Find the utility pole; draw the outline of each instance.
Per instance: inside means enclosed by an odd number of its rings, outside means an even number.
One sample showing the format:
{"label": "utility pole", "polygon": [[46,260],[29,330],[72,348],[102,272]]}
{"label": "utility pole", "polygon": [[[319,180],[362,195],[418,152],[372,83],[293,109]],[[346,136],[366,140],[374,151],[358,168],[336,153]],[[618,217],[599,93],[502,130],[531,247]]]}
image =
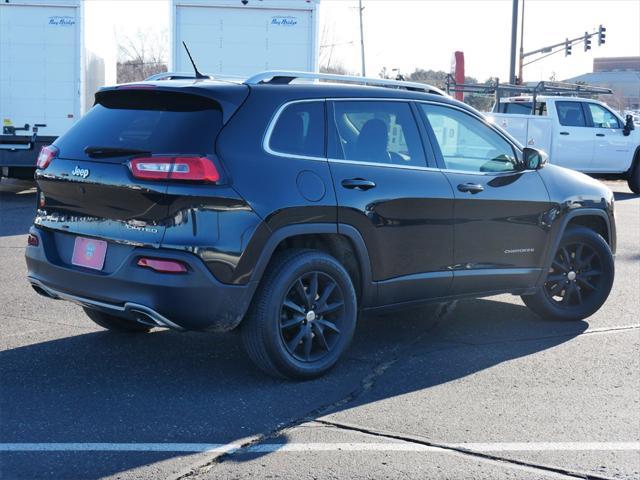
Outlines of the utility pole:
{"label": "utility pole", "polygon": [[[365,56],[364,38],[363,27],[363,11],[362,0],[359,0],[359,12],[360,32],[361,54],[361,73],[362,77],[366,77]],[[518,0],[513,0],[516,1]]]}
{"label": "utility pole", "polygon": [[523,47],[524,39],[524,27],[525,5],[525,0],[522,0],[521,24],[520,35],[520,43],[519,66],[519,70],[517,80],[518,78],[518,84],[524,84],[523,75],[523,69],[524,51]]}
{"label": "utility pole", "polygon": [[517,41],[518,19],[518,4],[519,0],[512,0],[513,4],[512,17],[511,49],[510,60],[510,67],[509,82],[514,85],[516,81],[515,66],[516,57],[517,49]]}

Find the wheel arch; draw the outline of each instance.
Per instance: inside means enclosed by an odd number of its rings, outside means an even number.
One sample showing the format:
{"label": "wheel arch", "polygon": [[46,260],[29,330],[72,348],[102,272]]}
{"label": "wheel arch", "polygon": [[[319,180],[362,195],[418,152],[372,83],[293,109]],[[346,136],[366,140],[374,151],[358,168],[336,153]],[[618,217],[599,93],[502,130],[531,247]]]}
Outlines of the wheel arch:
{"label": "wheel arch", "polygon": [[589,228],[602,236],[615,254],[615,234],[608,216],[604,210],[593,208],[582,208],[570,212],[565,215],[549,248],[545,254],[545,258],[544,267],[536,285],[541,287],[546,277],[546,274],[551,266],[554,256],[567,229],[573,226]]}
{"label": "wheel arch", "polygon": [[639,144],[636,148],[632,157],[632,160],[628,170],[627,171],[627,176],[633,174],[634,170],[640,163],[640,146]]}
{"label": "wheel arch", "polygon": [[371,279],[371,264],[363,238],[355,228],[348,225],[320,223],[316,224],[300,224],[285,226],[274,231],[264,246],[252,276],[251,283],[257,287],[274,255],[280,251],[290,248],[311,248],[323,251],[335,257],[345,268],[354,282],[360,305],[365,306],[372,304],[375,297],[375,285]]}

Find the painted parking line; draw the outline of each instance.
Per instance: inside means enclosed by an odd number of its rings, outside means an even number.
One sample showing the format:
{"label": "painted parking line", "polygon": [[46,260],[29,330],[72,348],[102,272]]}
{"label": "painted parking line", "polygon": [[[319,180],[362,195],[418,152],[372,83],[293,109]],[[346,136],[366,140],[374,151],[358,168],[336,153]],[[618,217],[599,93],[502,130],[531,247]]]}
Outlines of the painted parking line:
{"label": "painted parking line", "polygon": [[557,452],[570,451],[625,451],[640,452],[640,442],[521,442],[499,443],[463,443],[443,444],[439,447],[407,442],[363,443],[353,442],[349,443],[293,443],[283,444],[277,443],[252,445],[243,448],[240,444],[176,443],[0,443],[0,452],[175,452],[198,453],[228,453],[240,451],[246,453],[301,452],[365,451],[388,452],[442,452],[448,449],[462,449],[478,452],[494,452],[549,451]]}
{"label": "painted parking line", "polygon": [[624,330],[631,330],[640,329],[640,324],[630,324],[628,325],[614,326],[608,327],[588,328],[582,333],[606,333],[619,331]]}

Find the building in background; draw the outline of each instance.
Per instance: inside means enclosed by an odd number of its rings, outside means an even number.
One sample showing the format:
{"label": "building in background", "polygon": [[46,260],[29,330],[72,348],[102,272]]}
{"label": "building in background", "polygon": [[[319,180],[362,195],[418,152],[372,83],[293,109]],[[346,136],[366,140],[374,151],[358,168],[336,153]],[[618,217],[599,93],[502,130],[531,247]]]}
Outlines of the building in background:
{"label": "building in background", "polygon": [[615,94],[607,96],[602,99],[612,107],[620,111],[640,109],[640,56],[634,57],[620,57],[598,58],[594,58],[593,72],[584,74],[567,80],[569,82],[583,82],[587,84],[611,88]]}

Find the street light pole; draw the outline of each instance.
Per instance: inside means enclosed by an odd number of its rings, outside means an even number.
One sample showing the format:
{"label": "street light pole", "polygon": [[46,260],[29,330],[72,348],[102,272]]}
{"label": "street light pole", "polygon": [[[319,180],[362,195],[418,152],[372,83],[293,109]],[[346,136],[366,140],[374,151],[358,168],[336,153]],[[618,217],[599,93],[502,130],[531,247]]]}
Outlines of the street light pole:
{"label": "street light pole", "polygon": [[511,84],[515,84],[516,78],[515,69],[515,65],[517,49],[517,41],[518,19],[518,4],[519,0],[512,0],[512,21],[511,44],[510,65],[510,69],[509,80]]}
{"label": "street light pole", "polygon": [[363,11],[362,0],[359,0],[359,11],[360,31],[361,53],[361,73],[362,77],[366,77],[365,56],[364,40],[363,25]]}

